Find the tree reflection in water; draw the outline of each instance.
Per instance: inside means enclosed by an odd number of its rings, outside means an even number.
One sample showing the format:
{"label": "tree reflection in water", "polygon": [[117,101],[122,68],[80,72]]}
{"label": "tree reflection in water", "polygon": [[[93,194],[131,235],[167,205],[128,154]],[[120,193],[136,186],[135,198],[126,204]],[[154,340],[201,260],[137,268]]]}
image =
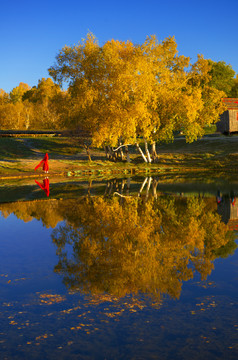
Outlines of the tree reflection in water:
{"label": "tree reflection in water", "polygon": [[102,197],[90,197],[90,185],[86,196],[67,200],[28,201],[0,204],[1,214],[6,217],[13,213],[19,218],[25,221],[30,221],[34,218],[39,219],[47,227],[55,228],[52,233],[52,240],[57,247],[58,263],[54,270],[62,275],[64,283],[70,291],[80,291],[90,294],[107,294],[120,297],[130,294],[142,293],[152,295],[159,300],[162,294],[167,294],[174,298],[179,298],[181,291],[182,282],[193,278],[195,271],[200,273],[202,279],[206,279],[214,267],[213,263],[216,258],[233,253],[236,247],[233,232],[229,231],[228,225],[221,221],[227,205],[226,197],[224,194],[222,203],[217,205],[216,198],[204,198],[157,194],[158,179],[145,178],[134,197],[129,195],[133,190],[129,179],[118,182],[113,180],[108,183]]}
{"label": "tree reflection in water", "polygon": [[79,291],[92,294],[102,294],[107,293],[114,296],[122,297],[128,294],[144,293],[149,294],[159,300],[163,294],[167,294],[174,298],[179,298],[181,292],[182,282],[193,278],[195,270],[200,273],[202,279],[206,279],[214,267],[213,262],[218,256],[224,256],[234,250],[234,237],[215,210],[205,200],[194,197],[188,198],[169,196],[162,196],[150,198],[132,197],[87,197],[76,200],[67,201],[60,209],[66,222],[53,230],[52,239],[57,248],[57,253],[59,261],[54,270],[63,276],[64,283],[70,291]]}

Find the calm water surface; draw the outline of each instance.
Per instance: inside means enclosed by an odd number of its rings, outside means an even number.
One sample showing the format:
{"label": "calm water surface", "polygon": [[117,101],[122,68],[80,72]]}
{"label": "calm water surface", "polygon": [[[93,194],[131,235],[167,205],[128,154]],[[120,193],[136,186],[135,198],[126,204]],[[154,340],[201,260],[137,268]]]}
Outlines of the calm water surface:
{"label": "calm water surface", "polygon": [[10,185],[0,190],[0,359],[211,359],[238,359],[238,254],[237,248],[238,210],[238,188],[233,184],[211,184],[207,185],[192,183],[176,185],[161,182],[155,178],[141,179],[112,180],[106,183],[54,183],[45,191],[43,182],[16,188]]}

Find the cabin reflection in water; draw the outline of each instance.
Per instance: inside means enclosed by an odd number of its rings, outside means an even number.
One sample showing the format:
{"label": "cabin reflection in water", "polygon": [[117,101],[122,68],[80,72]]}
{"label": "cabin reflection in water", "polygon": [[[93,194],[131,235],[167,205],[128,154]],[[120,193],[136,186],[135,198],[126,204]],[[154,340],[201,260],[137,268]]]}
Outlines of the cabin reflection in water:
{"label": "cabin reflection in water", "polygon": [[224,223],[228,225],[230,230],[238,230],[238,201],[236,201],[236,197],[234,193],[232,191],[230,194],[226,194],[222,195],[218,194],[217,199],[217,211],[220,216],[221,214],[221,218]]}

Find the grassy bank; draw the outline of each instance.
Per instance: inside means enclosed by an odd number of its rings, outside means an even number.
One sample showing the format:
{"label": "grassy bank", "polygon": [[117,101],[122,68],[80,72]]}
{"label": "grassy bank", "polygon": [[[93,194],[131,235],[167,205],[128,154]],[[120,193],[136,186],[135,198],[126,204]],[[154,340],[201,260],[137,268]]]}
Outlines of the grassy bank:
{"label": "grassy bank", "polygon": [[156,173],[172,172],[173,173],[182,173],[191,172],[200,174],[210,172],[233,174],[238,172],[238,136],[227,137],[222,135],[207,136],[189,145],[183,137],[177,137],[173,143],[168,144],[157,145],[158,157],[158,163],[149,165],[144,163],[135,148],[131,148],[131,163],[121,162],[113,162],[106,160],[104,152],[99,149],[91,149],[92,162],[89,162],[85,151],[76,138],[56,137],[26,138],[28,137],[16,138],[0,138],[0,178],[27,177],[35,177],[36,175],[44,175],[39,168],[35,173],[34,168],[47,151],[49,155],[50,172],[49,176],[81,176],[88,175],[92,176],[118,174]]}

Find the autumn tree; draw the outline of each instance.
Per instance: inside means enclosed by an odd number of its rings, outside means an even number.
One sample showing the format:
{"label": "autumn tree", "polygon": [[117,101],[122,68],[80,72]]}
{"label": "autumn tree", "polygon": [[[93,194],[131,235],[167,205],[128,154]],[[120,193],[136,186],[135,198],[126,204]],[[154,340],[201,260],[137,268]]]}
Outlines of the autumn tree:
{"label": "autumn tree", "polygon": [[38,129],[48,129],[52,128],[55,129],[60,127],[62,123],[61,119],[63,111],[60,109],[64,106],[62,104],[64,100],[65,96],[58,85],[53,82],[50,78],[43,78],[38,81],[38,85],[25,92],[22,98],[24,104],[28,104],[33,107],[33,117],[31,121],[31,127]]}
{"label": "autumn tree", "polygon": [[226,94],[226,97],[232,97],[232,89],[234,85],[235,79],[234,80],[235,75],[235,71],[233,69],[230,64],[227,64],[223,61],[213,62],[215,61],[209,60],[208,61],[210,66],[210,70],[209,73],[211,77],[209,84],[210,86],[222,91]]}
{"label": "autumn tree", "polygon": [[[76,46],[65,46],[56,57],[56,64],[49,69],[50,74],[57,83],[69,82],[69,89],[71,113],[69,126],[79,126],[91,132],[93,141],[96,146],[104,146],[115,147],[122,141],[126,144],[136,144],[145,161],[151,162],[151,155],[148,148],[148,143],[153,144],[153,158],[156,159],[155,142],[173,140],[174,130],[183,128],[187,141],[193,141],[203,134],[204,125],[217,121],[219,114],[225,110],[221,102],[222,93],[209,87],[208,82],[210,78],[208,61],[199,56],[197,62],[191,66],[190,59],[186,57],[178,55],[177,46],[174,38],[167,38],[160,44],[155,36],[148,37],[142,45],[135,45],[130,41],[125,42],[110,40],[100,47],[93,34],[88,34],[87,38]],[[137,139],[144,139],[146,155],[143,154]]]}
{"label": "autumn tree", "polygon": [[32,113],[32,107],[28,105],[21,102],[13,103],[9,102],[0,106],[0,124],[2,128],[7,129],[12,129],[16,130],[21,129],[28,129],[30,124],[30,120]]}
{"label": "autumn tree", "polygon": [[29,85],[22,82],[16,87],[14,88],[13,89],[10,93],[10,98],[12,103],[15,104],[21,102],[23,96],[26,91],[30,90],[30,86]]}
{"label": "autumn tree", "polygon": [[30,90],[30,86],[26,84],[21,82],[20,84],[11,91],[9,95],[4,92],[0,100],[0,123],[2,128],[9,129],[28,129],[30,125],[31,118],[33,113],[33,110],[31,104],[23,103],[23,98],[24,94]]}
{"label": "autumn tree", "polygon": [[2,90],[0,93],[0,124],[2,128],[9,129],[53,129],[62,128],[64,121],[64,117],[67,116],[67,92],[61,91],[60,87],[49,78],[47,79],[43,78],[38,81],[38,85],[31,88],[26,84],[21,83],[11,91],[9,95]]}
{"label": "autumn tree", "polygon": [[0,127],[7,129],[27,129],[29,126],[29,114],[31,110],[26,106],[22,102],[23,94],[31,88],[25,83],[21,83],[11,91],[9,95],[5,92],[1,90],[0,101]]}
{"label": "autumn tree", "polygon": [[2,89],[0,89],[0,106],[5,104],[8,103],[9,103],[10,99],[9,94]]}
{"label": "autumn tree", "polygon": [[232,98],[238,98],[238,73],[234,79],[234,82],[231,90],[230,95]]}

